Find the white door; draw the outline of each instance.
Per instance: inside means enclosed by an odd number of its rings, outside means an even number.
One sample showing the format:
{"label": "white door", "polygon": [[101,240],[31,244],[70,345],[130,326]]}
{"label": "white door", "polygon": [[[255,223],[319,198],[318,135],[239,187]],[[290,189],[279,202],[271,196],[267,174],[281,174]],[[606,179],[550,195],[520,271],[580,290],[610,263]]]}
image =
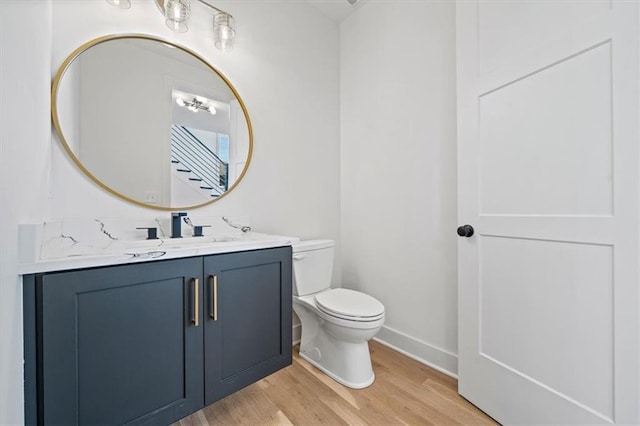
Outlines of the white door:
{"label": "white door", "polygon": [[640,423],[640,380],[638,248],[638,162],[638,1],[465,0],[457,2],[459,221],[475,228],[474,236],[459,239],[459,393],[499,421],[508,424],[553,424]]}

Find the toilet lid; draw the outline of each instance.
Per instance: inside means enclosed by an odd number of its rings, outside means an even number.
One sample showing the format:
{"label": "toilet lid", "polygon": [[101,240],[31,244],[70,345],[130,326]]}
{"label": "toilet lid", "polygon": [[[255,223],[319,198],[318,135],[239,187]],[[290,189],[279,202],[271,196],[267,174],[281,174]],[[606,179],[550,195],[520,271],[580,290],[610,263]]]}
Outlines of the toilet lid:
{"label": "toilet lid", "polygon": [[373,320],[384,314],[384,306],[376,299],[366,294],[356,291],[342,288],[338,288],[323,292],[315,296],[316,306],[328,314],[338,316],[344,318],[357,318]]}

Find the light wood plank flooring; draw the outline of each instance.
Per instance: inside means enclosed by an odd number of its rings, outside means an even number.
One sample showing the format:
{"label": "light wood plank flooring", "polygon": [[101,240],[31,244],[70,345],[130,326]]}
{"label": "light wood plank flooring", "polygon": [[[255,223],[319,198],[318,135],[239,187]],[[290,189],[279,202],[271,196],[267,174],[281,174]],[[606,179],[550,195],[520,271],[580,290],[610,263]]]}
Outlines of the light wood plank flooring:
{"label": "light wood plank flooring", "polygon": [[294,357],[292,365],[199,411],[177,422],[173,426],[214,425],[421,425],[476,425],[497,423],[456,393],[458,381],[371,340],[370,347],[376,379],[373,385],[365,389],[355,390],[344,387],[326,376],[298,355],[298,347],[294,347]]}

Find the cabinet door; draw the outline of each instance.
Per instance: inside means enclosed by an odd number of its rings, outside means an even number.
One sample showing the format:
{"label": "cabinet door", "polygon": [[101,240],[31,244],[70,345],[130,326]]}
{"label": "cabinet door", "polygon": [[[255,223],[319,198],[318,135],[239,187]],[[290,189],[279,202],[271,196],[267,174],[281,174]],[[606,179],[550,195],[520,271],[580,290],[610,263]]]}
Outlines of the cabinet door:
{"label": "cabinet door", "polygon": [[291,364],[292,331],[291,320],[292,299],[291,284],[291,247],[278,248],[204,257],[205,301],[205,404],[209,404],[286,366]]}
{"label": "cabinet door", "polygon": [[39,400],[39,422],[46,424],[114,424],[170,423],[201,407],[203,402],[202,359],[202,299],[201,267],[202,258],[189,258],[41,275],[38,280],[38,300],[40,313]]}

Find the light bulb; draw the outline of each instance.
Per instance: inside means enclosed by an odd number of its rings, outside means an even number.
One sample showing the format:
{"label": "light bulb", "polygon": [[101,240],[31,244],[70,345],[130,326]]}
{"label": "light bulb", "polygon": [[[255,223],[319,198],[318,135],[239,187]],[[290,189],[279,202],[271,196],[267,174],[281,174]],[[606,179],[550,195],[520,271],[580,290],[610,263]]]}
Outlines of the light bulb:
{"label": "light bulb", "polygon": [[222,39],[220,40],[216,40],[214,44],[216,48],[224,52],[229,52],[233,50],[233,41],[230,39]]}
{"label": "light bulb", "polygon": [[198,108],[193,105],[189,105],[187,108],[191,111],[194,112],[198,112]]}
{"label": "light bulb", "polygon": [[108,3],[116,7],[118,7],[122,9],[129,9],[131,6],[131,4],[129,0],[106,0]]}
{"label": "light bulb", "polygon": [[200,102],[204,104],[205,103],[209,100],[208,99],[204,97],[200,96],[195,96],[195,99]]}
{"label": "light bulb", "polygon": [[217,114],[216,113],[216,111],[214,107],[213,106],[209,106],[208,109],[209,113],[213,115]]}
{"label": "light bulb", "polygon": [[176,97],[176,102],[179,106],[184,107],[185,105],[185,103],[183,99],[179,97],[177,99]]}

